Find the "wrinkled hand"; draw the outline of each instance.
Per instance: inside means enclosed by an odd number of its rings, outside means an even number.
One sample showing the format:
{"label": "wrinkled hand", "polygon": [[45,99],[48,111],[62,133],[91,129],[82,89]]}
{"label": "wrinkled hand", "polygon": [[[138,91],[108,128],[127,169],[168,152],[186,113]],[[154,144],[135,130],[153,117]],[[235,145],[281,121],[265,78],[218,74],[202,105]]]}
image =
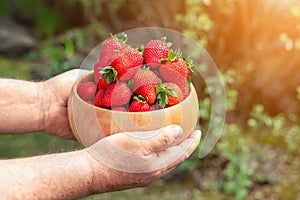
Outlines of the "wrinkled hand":
{"label": "wrinkled hand", "polygon": [[[199,130],[193,132],[191,136],[180,144],[175,145],[178,140],[182,135],[182,128],[176,125],[171,125],[156,131],[156,135],[151,132],[143,132],[142,135],[152,135],[151,137],[147,138],[134,137],[135,133],[125,134],[127,133],[120,133],[104,138],[86,149],[91,156],[90,161],[93,172],[92,192],[95,193],[118,190],[148,185],[157,179],[171,171],[179,164],[188,158],[196,148],[199,145],[201,134]],[[142,133],[136,133],[137,135]]]}
{"label": "wrinkled hand", "polygon": [[70,93],[74,83],[80,76],[88,72],[87,70],[74,69],[61,74],[54,77],[44,82],[43,83],[43,103],[45,108],[44,115],[43,123],[44,131],[50,134],[58,136],[62,138],[71,139],[75,139],[73,135],[69,124],[67,112],[67,104]]}

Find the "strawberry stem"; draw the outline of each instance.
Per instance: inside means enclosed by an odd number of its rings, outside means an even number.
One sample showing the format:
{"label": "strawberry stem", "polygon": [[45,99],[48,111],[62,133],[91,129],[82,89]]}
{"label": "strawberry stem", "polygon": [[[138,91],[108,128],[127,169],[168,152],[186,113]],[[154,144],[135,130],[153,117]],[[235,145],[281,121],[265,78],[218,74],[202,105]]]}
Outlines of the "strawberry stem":
{"label": "strawberry stem", "polygon": [[182,58],[182,57],[179,51],[170,50],[168,53],[168,57],[166,58],[164,58],[160,59],[160,63],[163,63],[167,61],[174,61],[178,59]]}
{"label": "strawberry stem", "polygon": [[128,39],[127,34],[126,34],[123,32],[118,34],[112,35],[111,33],[111,38],[117,39],[119,41],[125,44],[126,44],[127,40]]}
{"label": "strawberry stem", "polygon": [[127,83],[129,88],[130,88],[130,89],[132,92],[134,87],[134,83],[133,79],[129,79]]}
{"label": "strawberry stem", "polygon": [[172,96],[177,97],[177,95],[172,89],[176,86],[173,84],[171,85],[166,88],[164,87],[160,84],[156,86],[157,100],[158,104],[163,108],[168,104],[168,99],[167,95],[168,95]]}
{"label": "strawberry stem", "polygon": [[162,36],[160,40],[166,43],[166,44],[169,49],[172,45],[172,43],[171,42],[167,42],[167,38],[168,37],[164,36],[163,37]]}
{"label": "strawberry stem", "polygon": [[195,67],[193,63],[193,60],[190,59],[190,57],[188,57],[185,59],[183,60],[185,61],[187,65],[189,70],[192,72],[194,72],[194,67]]}
{"label": "strawberry stem", "polygon": [[139,96],[134,96],[133,99],[138,101],[142,103],[147,103],[147,102],[146,98],[141,95],[137,95]]}
{"label": "strawberry stem", "polygon": [[104,80],[108,81],[107,82],[107,83],[111,83],[115,81],[118,81],[117,74],[118,76],[118,72],[111,66],[107,66],[100,70],[101,78],[104,76]]}
{"label": "strawberry stem", "polygon": [[161,37],[161,41],[166,42],[167,40],[166,36],[162,36],[164,37]]}

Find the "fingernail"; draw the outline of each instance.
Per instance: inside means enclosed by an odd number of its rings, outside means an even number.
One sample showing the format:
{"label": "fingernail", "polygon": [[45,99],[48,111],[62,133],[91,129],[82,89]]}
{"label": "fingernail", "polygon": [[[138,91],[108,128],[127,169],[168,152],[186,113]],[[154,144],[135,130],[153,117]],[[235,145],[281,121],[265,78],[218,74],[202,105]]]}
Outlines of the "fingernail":
{"label": "fingernail", "polygon": [[183,131],[181,127],[177,125],[173,125],[171,128],[171,130],[174,134],[174,138],[176,139],[180,138],[183,134]]}

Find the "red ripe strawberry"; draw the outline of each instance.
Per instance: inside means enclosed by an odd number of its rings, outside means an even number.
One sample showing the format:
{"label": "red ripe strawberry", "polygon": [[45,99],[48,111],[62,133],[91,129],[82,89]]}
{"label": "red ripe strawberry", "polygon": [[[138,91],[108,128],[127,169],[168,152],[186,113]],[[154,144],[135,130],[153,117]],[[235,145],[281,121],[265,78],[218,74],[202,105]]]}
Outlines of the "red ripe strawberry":
{"label": "red ripe strawberry", "polygon": [[93,100],[95,95],[97,86],[96,85],[94,82],[83,82],[85,83],[81,83],[78,88],[77,92],[78,94],[84,101]]}
{"label": "red ripe strawberry", "polygon": [[117,107],[113,107],[111,110],[125,112],[127,112],[127,109],[124,107],[119,107],[121,106]]}
{"label": "red ripe strawberry", "polygon": [[102,102],[103,96],[105,92],[105,89],[99,89],[96,94],[94,100],[94,105],[98,107],[102,107]]}
{"label": "red ripe strawberry", "polygon": [[159,69],[159,73],[162,78],[167,82],[172,82],[176,84],[180,87],[183,92],[184,96],[184,98],[188,96],[190,91],[189,85],[190,81],[190,71],[192,67],[192,63],[188,60],[184,60],[178,53],[171,51],[169,53],[169,57],[166,59],[162,59],[162,64]]}
{"label": "red ripe strawberry", "polygon": [[189,95],[190,89],[189,85],[190,81],[190,77],[186,77],[187,74],[183,75],[176,69],[176,62],[174,63],[169,63],[172,61],[168,61],[158,69],[160,70],[159,71],[160,75],[165,81],[174,83],[178,85],[181,89],[183,91],[184,97],[187,97]]}
{"label": "red ripe strawberry", "polygon": [[98,61],[97,60],[94,64],[94,79],[95,83],[98,83],[99,80],[101,75],[100,73],[101,69],[106,65],[104,64],[102,64]]}
{"label": "red ripe strawberry", "polygon": [[141,53],[136,49],[132,48],[127,48],[125,49],[124,49],[119,53],[117,58],[111,63],[111,66],[116,70],[118,74],[117,75],[118,79],[122,81],[126,81],[129,80],[142,65],[143,63],[143,57]]}
{"label": "red ripe strawberry", "polygon": [[106,107],[115,107],[122,106],[126,104],[130,101],[131,95],[131,91],[126,82],[119,82],[118,83],[114,83],[110,84],[108,88],[106,90],[102,98],[101,105],[101,106]]}
{"label": "red ripe strawberry", "polygon": [[169,82],[172,82],[177,79],[183,79],[183,77],[186,81],[190,75],[190,71],[188,66],[184,60],[180,58],[172,61],[170,60],[163,62],[159,69],[160,76],[164,79]]}
{"label": "red ripe strawberry", "polygon": [[135,90],[144,85],[152,83],[153,84],[158,84],[159,79],[156,73],[155,73],[151,70],[149,68],[143,67],[136,72],[132,78],[133,82],[133,89]]}
{"label": "red ripe strawberry", "polygon": [[157,93],[157,100],[160,106],[164,108],[167,107],[173,106],[179,103],[184,100],[183,94],[179,86],[175,84],[170,82],[166,82],[161,84],[156,87]]}
{"label": "red ripe strawberry", "polygon": [[109,39],[105,40],[102,45],[98,61],[94,64],[94,79],[96,83],[97,83],[100,78],[100,70],[105,67],[110,65],[114,59],[118,57],[118,53],[123,49],[127,47],[126,43],[127,39],[127,35],[124,33],[123,33],[116,35],[112,35]]}
{"label": "red ripe strawberry", "polygon": [[184,98],[185,99],[190,93],[190,88],[189,81],[184,83],[183,83],[179,85],[180,84],[177,84],[180,88],[182,91]]}
{"label": "red ripe strawberry", "polygon": [[105,80],[105,76],[104,76],[100,78],[97,85],[97,90],[101,89],[105,89],[111,84],[109,83]]}
{"label": "red ripe strawberry", "polygon": [[94,104],[92,100],[88,100],[87,103],[91,105],[95,105]]}
{"label": "red ripe strawberry", "polygon": [[135,94],[140,95],[144,97],[146,99],[147,103],[151,105],[155,103],[156,99],[156,88],[157,84],[149,83],[151,84],[147,84],[140,87],[136,90],[135,89]]}
{"label": "red ripe strawberry", "polygon": [[168,57],[169,47],[171,46],[170,43],[166,43],[165,38],[161,39],[163,40],[151,40],[145,45],[144,52],[144,56],[146,64],[151,64],[151,68],[155,69],[156,68],[160,65],[160,60]]}
{"label": "red ripe strawberry", "polygon": [[98,90],[99,89],[106,89],[109,85],[117,80],[117,71],[113,68],[110,66],[103,68],[100,72],[101,75],[97,85]]}
{"label": "red ripe strawberry", "polygon": [[141,96],[135,96],[134,99],[130,105],[128,111],[131,112],[145,112],[150,111],[150,106],[147,102],[146,99],[145,99]]}
{"label": "red ripe strawberry", "polygon": [[156,100],[156,87],[158,84],[159,77],[152,71],[148,68],[141,68],[143,69],[139,69],[135,74],[132,79],[133,81],[133,87],[135,94],[143,96],[147,101],[151,106]]}

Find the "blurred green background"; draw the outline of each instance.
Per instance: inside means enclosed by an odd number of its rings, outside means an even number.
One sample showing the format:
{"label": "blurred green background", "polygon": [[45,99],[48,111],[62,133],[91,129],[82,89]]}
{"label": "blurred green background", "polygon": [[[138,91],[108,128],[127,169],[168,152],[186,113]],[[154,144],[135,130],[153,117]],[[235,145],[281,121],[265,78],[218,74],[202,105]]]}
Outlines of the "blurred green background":
{"label": "blurred green background", "polygon": [[[197,152],[172,172],[148,187],[90,196],[82,199],[205,199],[213,200],[224,199],[274,199],[287,200],[300,199],[300,149],[300,127],[299,123],[300,107],[300,2],[295,0],[170,0],[64,0],[1,0],[0,5],[0,76],[37,81],[41,81],[73,68],[78,68],[85,57],[94,46],[108,37],[110,33],[117,33],[133,28],[149,26],[163,27],[179,31],[196,40],[206,49],[219,68],[226,88],[227,100],[227,112],[225,128],[219,141],[211,153],[200,161],[197,157]],[[4,135],[0,137],[0,158],[14,158],[74,150],[83,148],[78,142],[65,140],[42,133],[30,133],[22,135]],[[204,132],[209,123],[210,113],[210,97],[204,90],[199,101],[200,108],[200,122]]]}

